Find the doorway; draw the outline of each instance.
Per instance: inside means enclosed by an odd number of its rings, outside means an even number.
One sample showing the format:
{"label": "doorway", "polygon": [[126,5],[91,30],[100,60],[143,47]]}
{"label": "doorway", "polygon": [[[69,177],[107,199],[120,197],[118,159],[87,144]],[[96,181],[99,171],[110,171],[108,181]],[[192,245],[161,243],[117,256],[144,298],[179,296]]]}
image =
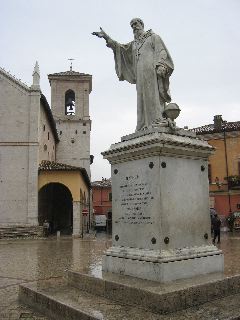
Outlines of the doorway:
{"label": "doorway", "polygon": [[50,227],[49,234],[54,234],[59,231],[63,234],[72,234],[73,224],[73,200],[72,195],[69,189],[64,185],[60,183],[50,183],[40,188],[38,196],[38,219],[39,225],[43,225],[43,223],[46,219],[49,223]]}

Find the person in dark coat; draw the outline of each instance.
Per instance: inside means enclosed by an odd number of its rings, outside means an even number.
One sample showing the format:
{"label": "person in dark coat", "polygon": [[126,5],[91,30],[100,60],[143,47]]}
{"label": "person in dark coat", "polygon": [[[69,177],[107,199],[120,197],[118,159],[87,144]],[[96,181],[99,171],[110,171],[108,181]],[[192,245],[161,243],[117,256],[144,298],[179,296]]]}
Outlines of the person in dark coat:
{"label": "person in dark coat", "polygon": [[214,245],[217,237],[218,239],[217,243],[220,243],[220,233],[221,221],[216,213],[215,213],[212,221],[212,224],[214,235],[213,241]]}
{"label": "person in dark coat", "polygon": [[49,223],[46,219],[43,224],[43,233],[44,237],[48,237],[49,233]]}

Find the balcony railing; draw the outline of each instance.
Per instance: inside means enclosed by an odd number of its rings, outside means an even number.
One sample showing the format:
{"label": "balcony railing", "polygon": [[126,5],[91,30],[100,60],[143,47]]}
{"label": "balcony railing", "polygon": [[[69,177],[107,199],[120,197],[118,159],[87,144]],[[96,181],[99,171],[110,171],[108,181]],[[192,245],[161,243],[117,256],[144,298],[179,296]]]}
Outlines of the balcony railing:
{"label": "balcony railing", "polygon": [[234,175],[236,176],[230,176],[225,178],[226,181],[227,179],[228,183],[228,188],[231,189],[240,189],[240,176]]}

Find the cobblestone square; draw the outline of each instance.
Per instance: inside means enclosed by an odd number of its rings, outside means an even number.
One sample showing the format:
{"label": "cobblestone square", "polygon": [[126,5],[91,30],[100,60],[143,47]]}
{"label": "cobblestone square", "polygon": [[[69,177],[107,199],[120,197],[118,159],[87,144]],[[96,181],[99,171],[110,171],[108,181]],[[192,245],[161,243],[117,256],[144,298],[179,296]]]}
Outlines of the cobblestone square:
{"label": "cobblestone square", "polygon": [[[23,319],[46,320],[46,317],[36,313],[24,306],[18,303],[18,285],[32,282],[36,280],[57,279],[64,277],[65,271],[70,269],[75,271],[79,271],[92,274],[97,274],[101,273],[101,268],[102,254],[111,244],[111,237],[103,233],[99,233],[95,238],[73,239],[70,237],[61,237],[58,241],[56,237],[51,237],[46,239],[32,240],[6,240],[0,241],[0,320],[12,320]],[[232,233],[223,233],[221,244],[217,245],[224,251],[225,265],[225,275],[229,275],[240,274],[240,233],[236,232]]]}

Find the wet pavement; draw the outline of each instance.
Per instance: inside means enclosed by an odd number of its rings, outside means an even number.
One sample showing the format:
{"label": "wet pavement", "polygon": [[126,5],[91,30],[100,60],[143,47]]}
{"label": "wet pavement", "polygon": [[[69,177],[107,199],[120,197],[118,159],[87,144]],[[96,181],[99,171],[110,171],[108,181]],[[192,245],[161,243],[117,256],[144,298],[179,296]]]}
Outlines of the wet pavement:
{"label": "wet pavement", "polygon": [[[59,279],[64,276],[66,270],[72,270],[97,275],[101,273],[101,261],[103,252],[111,245],[111,240],[109,236],[104,233],[98,233],[96,238],[74,239],[70,237],[62,237],[58,239],[54,237],[46,239],[32,240],[0,240],[0,319],[3,320],[7,319],[12,320],[20,319],[45,320],[46,318],[19,304],[18,301],[18,285],[20,284],[33,282],[34,280]],[[231,275],[240,274],[240,233],[226,233],[222,235],[222,240],[218,247],[223,250],[225,259],[225,275]]]}
{"label": "wet pavement", "polygon": [[0,240],[0,320],[6,320],[25,319],[44,320],[47,318],[31,312],[33,311],[18,304],[18,285],[31,282],[35,280],[58,278],[65,276],[65,271],[71,269],[77,271],[87,272],[97,274],[101,268],[101,258],[103,251],[107,249],[111,244],[110,237],[104,233],[99,233],[95,239],[88,238],[82,239],[72,239],[72,237],[60,237],[59,241],[55,236],[47,239],[31,240]]}

